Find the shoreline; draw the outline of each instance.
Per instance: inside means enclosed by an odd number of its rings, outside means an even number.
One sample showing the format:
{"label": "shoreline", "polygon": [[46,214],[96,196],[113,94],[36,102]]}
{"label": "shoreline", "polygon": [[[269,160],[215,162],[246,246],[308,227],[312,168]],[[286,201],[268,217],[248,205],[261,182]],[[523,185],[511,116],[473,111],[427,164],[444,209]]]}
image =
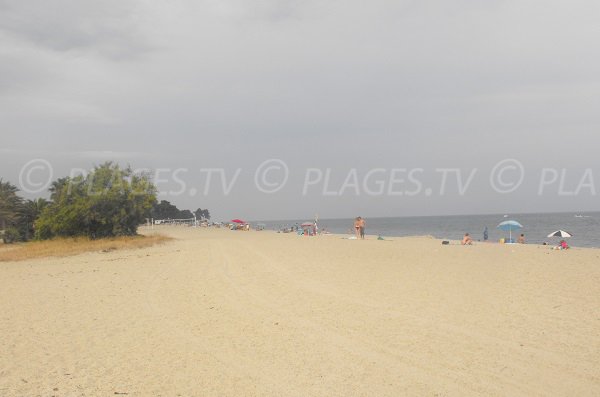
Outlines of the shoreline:
{"label": "shoreline", "polygon": [[[442,241],[449,241],[453,245],[459,245],[462,240],[456,239],[451,239],[439,238],[432,235],[401,235],[403,236],[388,235],[382,236],[385,240],[378,240],[379,235],[365,234],[365,240],[390,241],[395,241],[399,239],[423,239],[436,240],[441,244]],[[543,248],[547,248],[551,251],[554,246],[558,245],[558,241],[554,244],[545,245],[537,243],[527,243],[523,244],[515,243],[501,243],[498,241],[487,240],[489,241],[474,240],[472,245],[484,245],[529,246]],[[316,236],[299,236],[294,233],[282,233],[272,230],[265,230],[261,231],[251,230],[248,232],[257,232],[261,233],[266,232],[284,235],[293,235],[299,238],[308,238],[333,236],[338,238],[353,241],[357,239],[347,238],[353,236],[352,234],[331,233],[320,234]],[[600,247],[587,247],[571,246],[571,244],[569,250],[573,249],[578,250],[600,250]]]}

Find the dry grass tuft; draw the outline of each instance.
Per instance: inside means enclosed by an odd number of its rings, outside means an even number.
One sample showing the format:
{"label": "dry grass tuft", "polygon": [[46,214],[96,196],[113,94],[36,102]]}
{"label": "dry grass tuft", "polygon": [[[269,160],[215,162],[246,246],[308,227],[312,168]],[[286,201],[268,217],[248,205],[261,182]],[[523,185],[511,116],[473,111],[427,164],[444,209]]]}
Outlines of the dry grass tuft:
{"label": "dry grass tuft", "polygon": [[81,237],[77,238],[61,238],[43,241],[35,241],[11,245],[6,245],[0,244],[0,262],[13,261],[18,261],[48,257],[62,257],[75,255],[87,252],[109,252],[115,250],[144,248],[169,241],[172,238],[160,235],[151,235],[149,236],[129,236],[92,240],[88,238]]}

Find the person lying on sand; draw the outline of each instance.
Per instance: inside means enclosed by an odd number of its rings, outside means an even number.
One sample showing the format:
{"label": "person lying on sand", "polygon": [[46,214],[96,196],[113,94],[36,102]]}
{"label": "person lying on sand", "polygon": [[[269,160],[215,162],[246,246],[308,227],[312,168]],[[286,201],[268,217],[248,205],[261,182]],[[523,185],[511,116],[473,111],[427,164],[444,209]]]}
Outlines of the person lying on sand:
{"label": "person lying on sand", "polygon": [[472,245],[473,241],[469,234],[470,233],[465,233],[463,240],[462,239],[461,245]]}

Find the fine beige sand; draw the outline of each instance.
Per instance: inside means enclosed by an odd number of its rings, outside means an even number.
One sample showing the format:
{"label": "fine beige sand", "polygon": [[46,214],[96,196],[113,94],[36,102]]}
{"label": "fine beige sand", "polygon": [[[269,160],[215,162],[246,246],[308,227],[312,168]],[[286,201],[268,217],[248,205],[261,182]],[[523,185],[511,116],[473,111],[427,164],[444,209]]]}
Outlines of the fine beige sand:
{"label": "fine beige sand", "polygon": [[405,396],[600,396],[600,250],[575,249],[559,253],[546,247],[490,244],[442,246],[438,240],[424,238],[354,241],[331,235],[311,238],[273,233],[167,227],[154,229],[177,239],[164,245],[138,250],[88,254],[15,263],[0,263],[0,396]]}

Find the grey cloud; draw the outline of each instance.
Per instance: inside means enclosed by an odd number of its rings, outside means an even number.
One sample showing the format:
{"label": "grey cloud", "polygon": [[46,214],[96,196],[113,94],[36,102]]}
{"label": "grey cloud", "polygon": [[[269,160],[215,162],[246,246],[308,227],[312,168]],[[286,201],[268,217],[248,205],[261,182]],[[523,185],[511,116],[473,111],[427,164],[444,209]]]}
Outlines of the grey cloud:
{"label": "grey cloud", "polygon": [[[18,157],[23,164],[29,151],[45,149],[62,153],[57,170],[112,158],[139,168],[185,167],[190,181],[198,180],[201,167],[243,168],[251,184],[253,168],[266,158],[284,158],[299,182],[304,166],[329,167],[342,171],[357,166],[363,174],[371,167],[488,167],[508,156],[519,158],[529,167],[559,166],[600,167],[597,155],[600,97],[597,71],[600,67],[598,3],[584,0],[539,2],[535,1],[349,1],[205,0],[77,2],[73,1],[0,1],[0,58],[0,113],[3,146],[25,151],[2,156],[0,166],[8,170]],[[217,215],[233,208],[255,208],[257,219],[275,212],[282,218],[294,208],[295,216],[323,205],[342,215],[359,205],[402,211],[467,212],[474,206],[496,208],[507,206],[520,211],[536,210],[536,196],[476,196],[433,199],[374,200],[368,197],[346,197],[342,200],[276,195],[268,198],[240,186],[235,197],[172,198],[183,206],[206,200]],[[545,205],[559,207],[563,202],[550,198]],[[127,57],[128,63],[112,61],[131,54],[146,55]]]}
{"label": "grey cloud", "polygon": [[109,150],[98,150],[94,151],[83,151],[79,152],[69,153],[67,154],[88,159],[96,161],[99,160],[108,160],[129,161],[133,161],[137,160],[142,157],[146,157],[151,155],[149,153],[137,152],[124,152]]}
{"label": "grey cloud", "polygon": [[244,21],[255,22],[280,22],[302,18],[305,14],[306,10],[310,8],[314,5],[314,1],[280,0],[257,0],[253,1],[235,0],[222,1],[216,0],[206,0],[201,2],[203,10],[211,10],[218,18],[229,18],[239,23]]}
{"label": "grey cloud", "polygon": [[31,43],[37,46],[55,51],[90,51],[112,59],[121,59],[134,57],[149,50],[149,45],[139,30],[135,16],[137,4],[133,1],[120,1],[114,0],[98,2],[92,2],[72,0],[34,0],[30,1],[4,0],[0,3],[0,31]]}

